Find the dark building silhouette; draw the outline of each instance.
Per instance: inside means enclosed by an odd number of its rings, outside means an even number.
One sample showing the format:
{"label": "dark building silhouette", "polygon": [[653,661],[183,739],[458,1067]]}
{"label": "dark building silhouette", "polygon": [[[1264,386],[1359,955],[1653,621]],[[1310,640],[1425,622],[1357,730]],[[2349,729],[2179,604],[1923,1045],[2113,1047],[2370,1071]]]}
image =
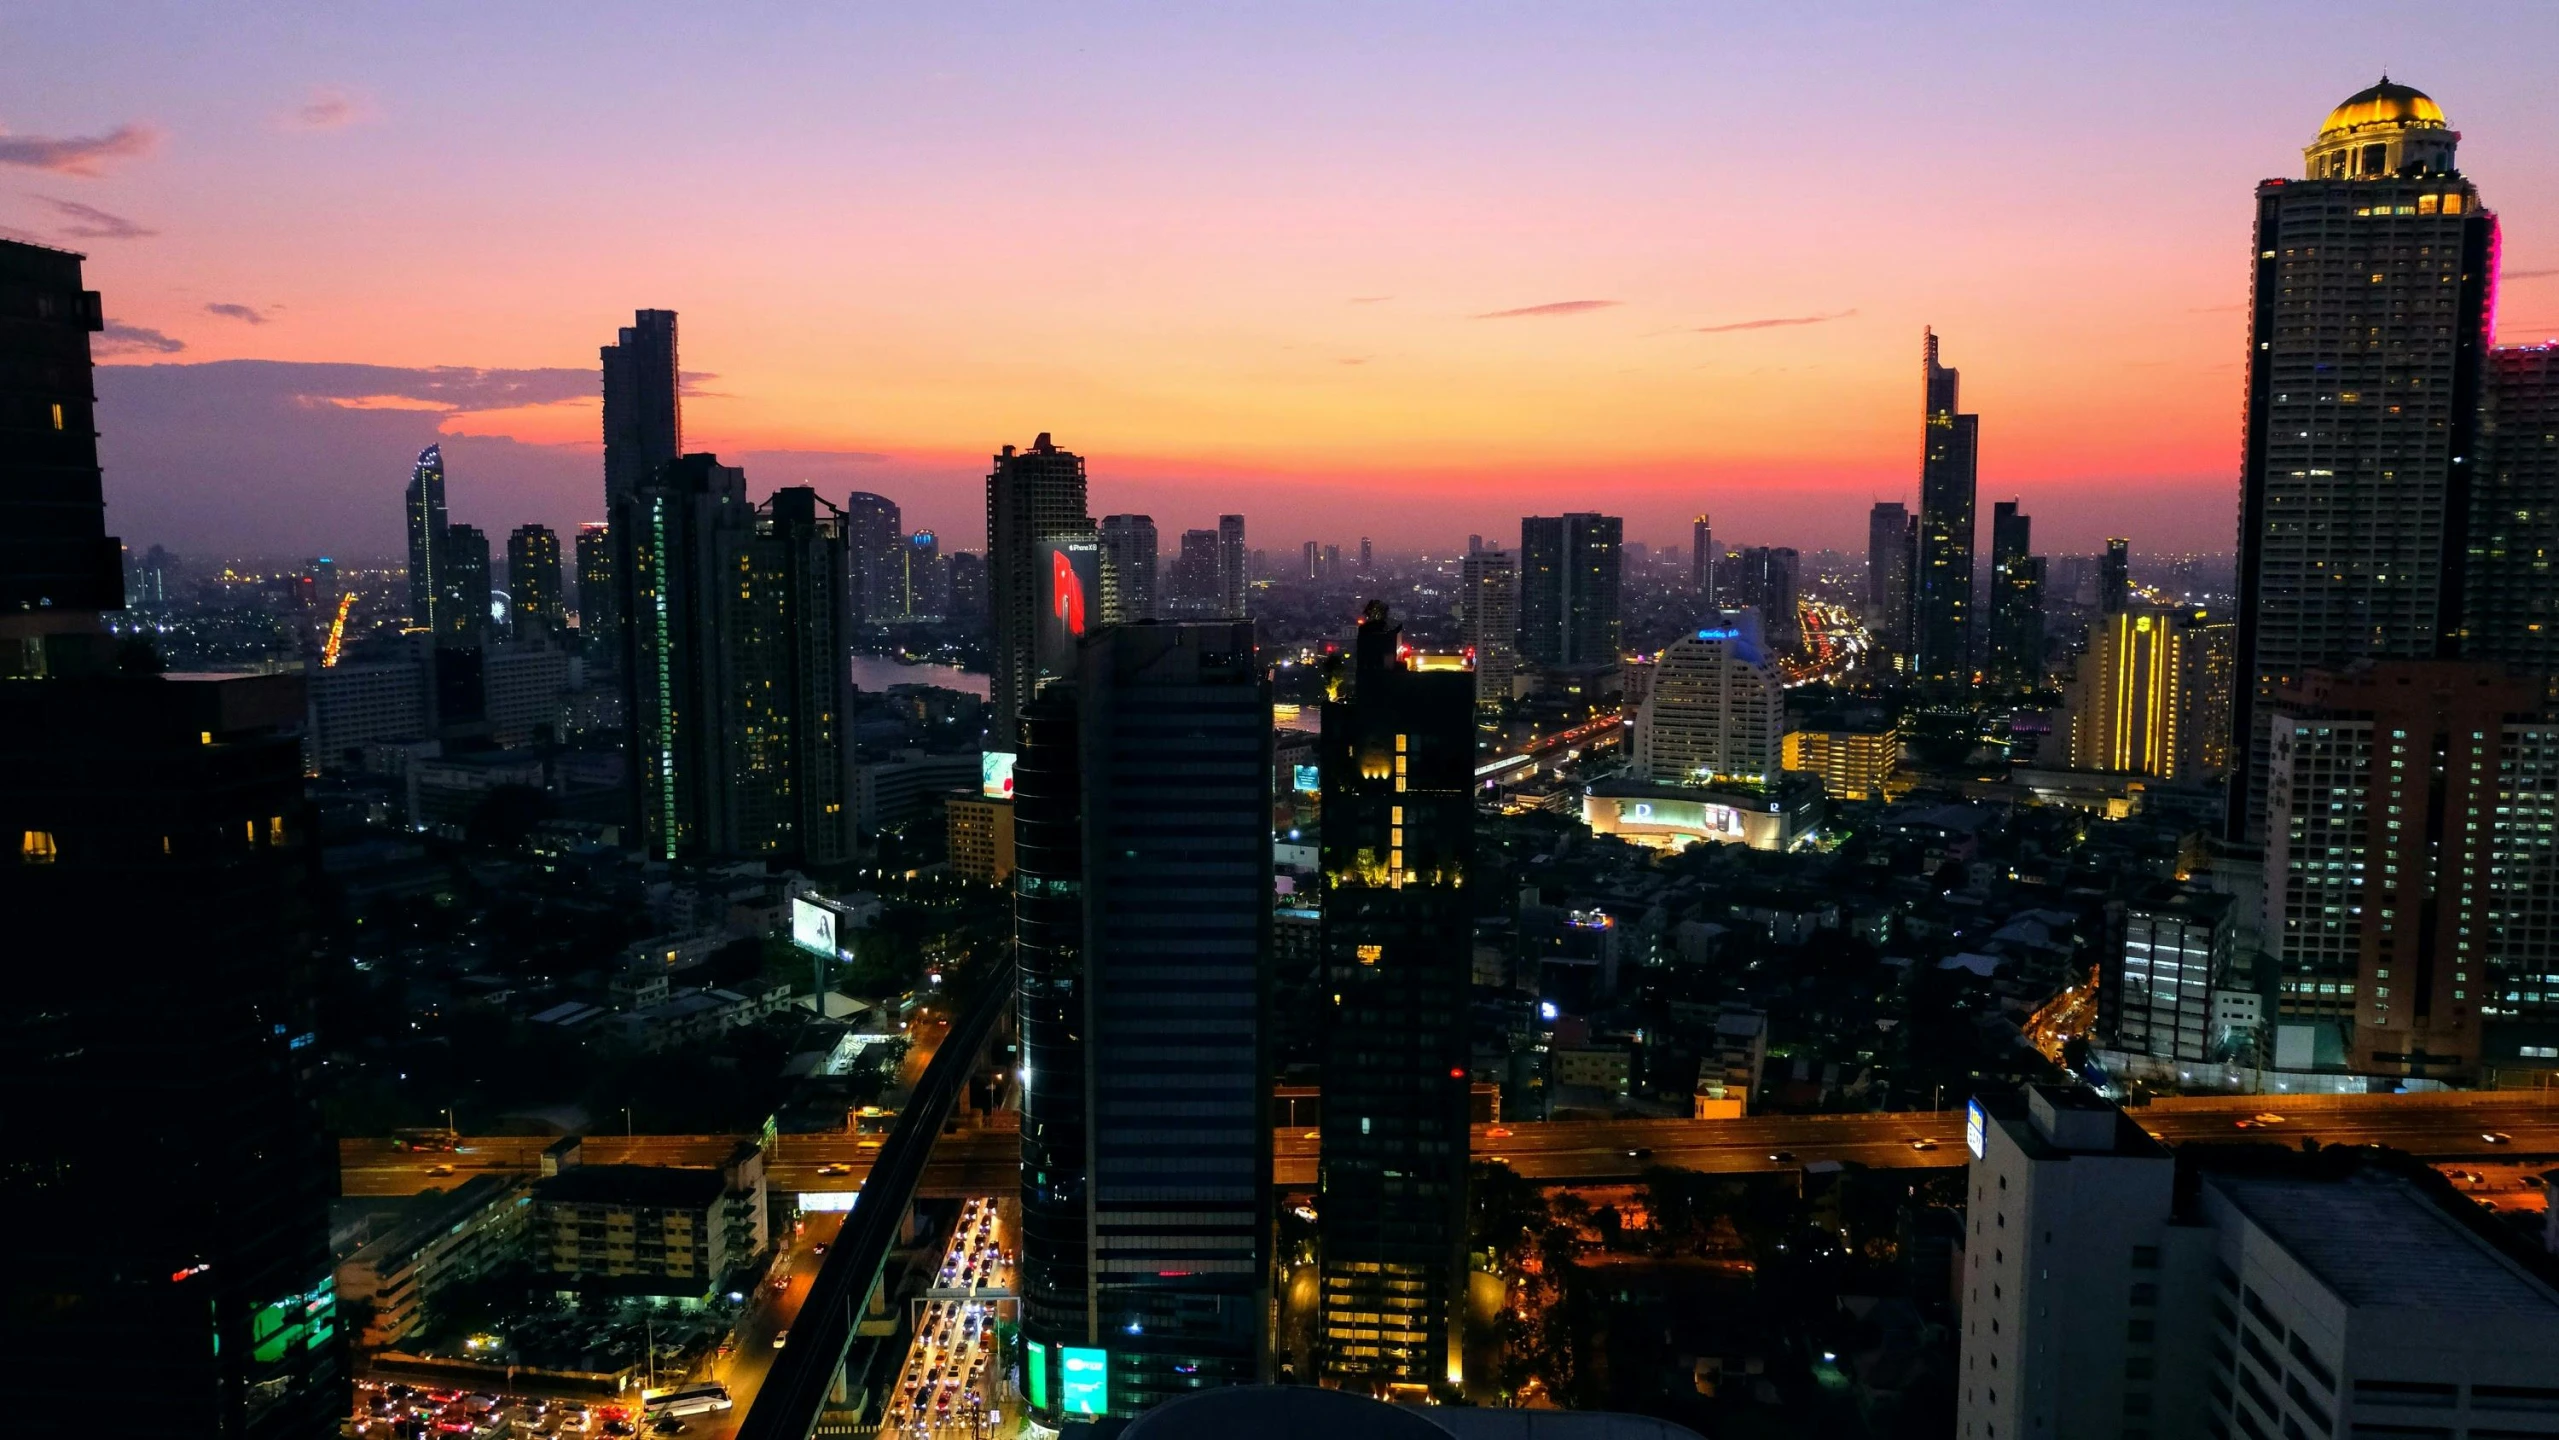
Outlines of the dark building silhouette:
{"label": "dark building silhouette", "polygon": [[464,644],[481,644],[492,622],[491,550],[485,532],[470,525],[450,525],[446,531],[440,578],[445,600],[438,618],[438,639]]}
{"label": "dark building silhouette", "polygon": [[1319,1343],[1324,1375],[1344,1387],[1380,1391],[1391,1385],[1442,1385],[1457,1371],[1464,1301],[1469,1080],[1468,1004],[1473,938],[1468,876],[1473,838],[1473,687],[1466,673],[1409,671],[1398,657],[1398,629],[1374,601],[1359,626],[1351,669],[1323,706],[1319,766],[1322,803],[1322,949],[1327,990],[1336,998],[1324,1061]]}
{"label": "dark building silhouette", "polygon": [[[636,311],[633,324],[620,329],[617,342],[601,347],[603,447],[607,520],[619,515],[626,497],[682,453],[680,382],[676,312],[661,310]],[[587,641],[614,655],[622,652],[623,613],[619,607],[580,617]],[[617,547],[636,538],[616,530],[608,539]],[[617,553],[614,564],[627,570],[628,557]],[[626,593],[619,585],[611,593],[618,599]]]}
{"label": "dark building silhouette", "polygon": [[2559,676],[2559,343],[2492,350],[2481,422],[2482,465],[2474,481],[2468,542],[2463,650],[2465,657],[2498,662],[2546,678]]}
{"label": "dark building silhouette", "polygon": [[730,545],[752,522],[742,469],[722,465],[711,455],[686,455],[666,465],[626,494],[611,523],[624,540],[619,547],[621,612],[636,619],[626,630],[621,673],[630,735],[629,764],[635,779],[635,836],[650,858],[671,860],[720,853],[720,782],[725,762],[718,656],[727,595],[734,589],[720,564]]}
{"label": "dark building silhouette", "polygon": [[1701,617],[1713,614],[1716,609],[1715,580],[1715,563],[1718,558],[1709,515],[1701,513],[1692,520],[1692,543],[1690,559],[1690,588],[1698,598],[1698,612]]}
{"label": "dark building silhouette", "polygon": [[1188,619],[1219,619],[1222,605],[1221,560],[1221,538],[1214,529],[1184,530],[1167,578],[1171,616]]}
{"label": "dark building silhouette", "polygon": [[1975,523],[1978,416],[1959,413],[1959,372],[1939,364],[1939,337],[1925,332],[1923,370],[1925,401],[1923,466],[1914,558],[1912,617],[1912,645],[1917,673],[1932,697],[1958,701],[1970,691],[1973,677],[1972,607],[1975,578]]}
{"label": "dark building silhouette", "polygon": [[90,611],[121,608],[124,589],[120,544],[105,535],[87,336],[104,325],[98,293],[82,289],[79,255],[28,244],[0,241],[0,354],[8,367],[0,372],[0,587],[0,614],[50,608]]}
{"label": "dark building silhouette", "polygon": [[1751,610],[1759,616],[1765,643],[1772,652],[1785,653],[1801,650],[1803,643],[1799,598],[1800,556],[1795,549],[1783,547],[1746,547],[1737,553],[1733,567],[1733,601],[1737,607]]}
{"label": "dark building silhouette", "polygon": [[856,624],[875,625],[891,623],[907,618],[904,606],[904,540],[901,508],[891,499],[867,492],[854,492],[847,497],[845,512],[853,569],[851,585],[853,614]]}
{"label": "dark building silhouette", "polygon": [[1130,514],[1104,516],[1101,525],[1104,623],[1122,623],[1157,618],[1158,531],[1151,516]]}
{"label": "dark building silhouette", "polygon": [[1041,675],[1038,637],[1041,608],[1050,598],[1049,541],[1093,533],[1087,508],[1084,460],[1056,447],[1044,431],[1026,451],[1007,445],[994,458],[987,480],[987,567],[992,638],[989,749],[1015,751],[1017,715],[1036,689]]}
{"label": "dark building silhouette", "polygon": [[411,627],[441,636],[450,627],[448,562],[445,556],[448,526],[444,467],[439,445],[430,445],[417,456],[405,497],[408,562],[409,618]]}
{"label": "dark building silhouette", "polygon": [[507,575],[511,622],[516,636],[557,635],[565,629],[566,599],[563,587],[559,536],[546,525],[530,524],[517,527],[509,536],[507,552]]}
{"label": "dark building silhouette", "polygon": [[1995,503],[1992,539],[1989,654],[1986,669],[1991,688],[2010,698],[2033,692],[2043,677],[2045,626],[2043,595],[2045,568],[2043,559],[2031,555],[2031,520],[2014,500]]}
{"label": "dark building silhouette", "polygon": [[2131,603],[2131,586],[2129,560],[2129,539],[2115,536],[2107,540],[2100,567],[2098,607],[2101,615],[2114,615],[2124,613]]}
{"label": "dark building silhouette", "polygon": [[1866,607],[1866,624],[1875,644],[1888,655],[1907,659],[1909,654],[1913,567],[1916,538],[1915,519],[1901,502],[1877,502],[1870,510]]}
{"label": "dark building silhouette", "polygon": [[[1248,553],[1245,541],[1245,517],[1238,514],[1220,515],[1217,530],[1217,608],[1213,613],[1220,619],[1243,619],[1248,615]],[[1361,550],[1361,566],[1364,571],[1368,564],[1368,545],[1363,540]]]}
{"label": "dark building silhouette", "polygon": [[581,524],[574,540],[580,650],[587,666],[599,671],[617,670],[621,659],[618,647],[620,632],[604,619],[618,614],[619,598],[615,575],[614,548],[608,523],[588,522]]}
{"label": "dark building silhouette", "polygon": [[1519,652],[1529,663],[1550,666],[1615,665],[1622,645],[1621,597],[1623,526],[1622,518],[1578,511],[1555,517],[1523,517],[1520,559]]}

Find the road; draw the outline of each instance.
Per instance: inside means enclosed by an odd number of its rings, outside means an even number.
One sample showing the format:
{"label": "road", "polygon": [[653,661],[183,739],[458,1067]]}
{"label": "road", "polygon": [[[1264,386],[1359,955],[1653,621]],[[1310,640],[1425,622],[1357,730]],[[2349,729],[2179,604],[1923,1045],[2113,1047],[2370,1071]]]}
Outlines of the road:
{"label": "road", "polygon": [[[1962,1109],[1944,1111],[1818,1116],[1770,1116],[1735,1120],[1633,1119],[1476,1126],[1471,1145],[1477,1159],[1499,1159],[1529,1178],[1602,1181],[1627,1179],[1656,1164],[1720,1173],[1783,1170],[1825,1159],[1879,1166],[1941,1166],[1964,1162]],[[2450,1096],[2236,1097],[2164,1101],[2131,1113],[2165,1142],[2314,1137],[2324,1144],[2385,1144],[2430,1159],[2516,1160],[2527,1156],[2559,1156],[2559,1096]],[[540,1139],[469,1139],[453,1154],[400,1154],[386,1141],[341,1141],[342,1181],[347,1195],[395,1195],[451,1186],[476,1173],[532,1173],[547,1142]],[[935,1147],[919,1193],[944,1199],[1006,1193],[1018,1183],[1017,1118],[1005,1113],[944,1135]],[[878,1143],[867,1136],[783,1136],[767,1164],[770,1183],[784,1191],[858,1189]],[[738,1140],[718,1137],[590,1137],[584,1145],[584,1163],[717,1166]],[[1319,1145],[1309,1130],[1289,1129],[1275,1139],[1275,1179],[1283,1186],[1312,1187]],[[2283,1124],[2241,1129],[2235,1122],[2259,1112],[2283,1113]],[[2484,1132],[2510,1136],[2504,1145],[2484,1141]],[[1913,1150],[1914,1138],[1934,1142],[1934,1150]],[[842,1167],[843,1174],[821,1175],[820,1166]]]}
{"label": "road", "polygon": [[[820,1212],[806,1216],[797,1233],[789,1235],[762,1287],[733,1332],[734,1351],[713,1361],[708,1377],[726,1384],[733,1401],[733,1409],[692,1422],[687,1434],[703,1434],[710,1440],[731,1440],[762,1386],[775,1356],[774,1336],[787,1331],[806,1297],[820,1259],[820,1251],[837,1237],[843,1217],[841,1212]],[[777,1287],[769,1282],[778,1277],[784,1283]]]}
{"label": "road", "polygon": [[1008,1432],[1008,1394],[1002,1385],[1003,1369],[996,1345],[997,1307],[992,1300],[968,1297],[1010,1294],[1015,1283],[1011,1251],[999,1225],[999,1205],[994,1197],[976,1197],[964,1203],[930,1294],[918,1302],[918,1323],[907,1357],[882,1404],[882,1423],[904,1434],[977,1437]]}

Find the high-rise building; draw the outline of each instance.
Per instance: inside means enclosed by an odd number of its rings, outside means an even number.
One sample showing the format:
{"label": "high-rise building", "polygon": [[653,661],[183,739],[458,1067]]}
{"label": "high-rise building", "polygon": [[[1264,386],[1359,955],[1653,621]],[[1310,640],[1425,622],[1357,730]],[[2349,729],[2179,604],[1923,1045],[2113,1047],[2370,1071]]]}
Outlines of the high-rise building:
{"label": "high-rise building", "polygon": [[1469,1083],[1468,999],[1473,954],[1472,903],[1466,886],[1473,842],[1473,689],[1462,672],[1414,672],[1399,659],[1398,631],[1381,602],[1370,602],[1358,630],[1346,689],[1323,706],[1319,761],[1324,887],[1320,922],[1327,990],[1335,996],[1323,1066],[1319,1345],[1323,1375],[1340,1386],[1383,1393],[1389,1386],[1441,1386],[1459,1379],[1464,1305]]}
{"label": "high-rise building", "polygon": [[1462,559],[1458,613],[1461,641],[1473,654],[1477,703],[1496,707],[1510,700],[1517,666],[1518,598],[1516,565],[1509,552],[1477,546]]}
{"label": "high-rise building", "polygon": [[905,543],[900,506],[885,497],[867,492],[854,492],[848,496],[844,510],[853,568],[851,606],[855,623],[865,625],[889,624],[906,619]]}
{"label": "high-rise building", "polygon": [[1790,654],[1803,648],[1799,591],[1801,567],[1799,551],[1785,547],[1747,547],[1736,553],[1731,597],[1734,607],[1755,613],[1765,645],[1776,654]]}
{"label": "high-rise building", "polygon": [[1187,619],[1217,619],[1222,600],[1220,537],[1215,530],[1192,529],[1182,532],[1178,551],[1166,577],[1170,615]]}
{"label": "high-rise building", "polygon": [[1027,1079],[1023,1123],[1025,1358],[1032,1411],[1055,1420],[1075,1393],[1114,1415],[1131,1414],[1185,1391],[1252,1381],[1266,1369],[1271,1169],[1265,1015],[1270,995],[1270,701],[1247,623],[1105,626],[1079,644],[1074,675],[1051,686],[1019,718],[1026,743],[1016,767],[1016,924]]}
{"label": "high-rise building", "polygon": [[1008,445],[994,458],[987,480],[987,556],[992,638],[990,748],[1003,753],[1016,750],[1017,716],[1035,690],[1040,677],[1038,630],[1043,605],[1052,599],[1051,562],[1046,542],[1094,532],[1087,510],[1085,469],[1081,457],[1057,448],[1043,431],[1026,452]]}
{"label": "high-rise building", "polygon": [[1714,559],[1716,554],[1710,515],[1701,512],[1692,520],[1692,540],[1690,560],[1690,589],[1696,598],[1700,615],[1712,615],[1716,608]]}
{"label": "high-rise building", "polygon": [[516,635],[559,634],[565,629],[566,599],[563,588],[559,536],[547,526],[527,523],[510,533],[507,550],[507,576],[511,618]]}
{"label": "high-rise building", "polygon": [[2463,605],[2461,592],[2498,246],[2498,223],[2454,164],[2457,136],[2429,96],[2385,80],[2338,105],[2305,152],[2304,179],[2263,181],[2257,189],[2236,611],[2240,676],[2233,702],[2239,776],[2230,789],[2232,838],[2262,841],[2275,693],[2314,670],[2366,658],[2429,658],[2455,653]]}
{"label": "high-rise building", "polygon": [[1941,700],[1959,700],[1970,693],[1974,671],[1972,616],[1975,563],[1974,539],[1979,417],[1959,412],[1959,371],[1939,364],[1939,341],[1932,330],[1924,332],[1924,445],[1912,584],[1911,643],[1916,673],[1931,696]]}
{"label": "high-rise building", "polygon": [[1898,727],[1888,721],[1857,726],[1834,725],[1786,731],[1783,737],[1783,769],[1818,775],[1824,795],[1833,799],[1883,798],[1897,793],[1901,739]]}
{"label": "high-rise building", "polygon": [[725,545],[716,562],[726,582],[717,656],[724,752],[718,784],[718,826],[709,843],[718,852],[795,865],[827,865],[851,858],[853,817],[847,813],[851,761],[850,578],[852,563],[844,516],[806,486],[777,489],[743,526],[717,529]]}
{"label": "high-rise building", "polygon": [[2098,1030],[2111,1048],[2161,1061],[2202,1063],[2227,1058],[2215,1012],[2225,1004],[2216,992],[2248,990],[2234,978],[2235,934],[2232,896],[2162,884],[2126,903],[2122,944],[2100,969]]}
{"label": "high-rise building", "polygon": [[146,611],[165,610],[176,590],[175,570],[178,562],[176,557],[159,545],[152,545],[146,552],[137,570],[134,591],[134,607]]}
{"label": "high-rise building", "polygon": [[2228,626],[2199,611],[2172,612],[2140,606],[2091,625],[2088,648],[2064,688],[2065,721],[2056,724],[2051,742],[2069,769],[2152,776],[2164,779],[2202,779],[2221,773],[2230,763],[2225,743],[2229,665]]}
{"label": "high-rise building", "polygon": [[2482,663],[2374,661],[2340,672],[2314,671],[2277,696],[2270,727],[2265,904],[2267,943],[2279,967],[2275,1065],[2278,1069],[2345,1068],[2360,1073],[2466,1080],[2488,1068],[2559,1069],[2546,1052],[2534,1066],[2520,1045],[2549,1039],[2559,1009],[2559,900],[2545,879],[2553,864],[2553,841],[2541,828],[2559,814],[2559,725],[2541,715],[2542,686]]}
{"label": "high-rise building", "polygon": [[[1219,516],[1217,562],[1218,618],[1242,619],[1248,616],[1248,592],[1250,576],[1245,538],[1245,517],[1236,513]],[[1362,542],[1362,569],[1367,569],[1366,541]]]}
{"label": "high-rise building", "polygon": [[720,464],[710,455],[686,455],[662,467],[625,494],[611,524],[621,536],[621,612],[635,618],[626,631],[622,673],[636,805],[635,834],[647,856],[670,860],[719,853],[720,784],[727,751],[720,728],[727,698],[718,687],[724,598],[737,587],[721,565],[732,540],[751,523],[743,470]]}
{"label": "high-rise building", "polygon": [[1320,552],[1319,542],[1309,539],[1303,545],[1304,578],[1311,581],[1321,578]]}
{"label": "high-rise building", "polygon": [[2499,348],[2491,351],[2481,422],[2481,467],[2473,482],[2462,644],[2464,658],[2495,661],[2543,677],[2559,677],[2559,343]]}
{"label": "high-rise building", "polygon": [[493,622],[491,552],[486,533],[472,525],[451,525],[447,527],[439,570],[445,598],[438,620],[438,638],[458,644],[478,644],[484,640]]}
{"label": "high-rise building", "polygon": [[1371,537],[1362,536],[1359,543],[1359,564],[1363,573],[1372,571],[1374,562]]}
{"label": "high-rise building", "polygon": [[1637,708],[1631,744],[1631,775],[1670,784],[1738,783],[1765,786],[1775,784],[1783,767],[1785,711],[1782,681],[1760,641],[1757,614],[1745,611],[1726,612],[1712,625],[1673,642],[1661,652],[1649,692]]}
{"label": "high-rise building", "polygon": [[2099,573],[2099,611],[2101,615],[2113,615],[2123,613],[2131,603],[2131,587],[2129,561],[2129,540],[2121,537],[2107,539]]}
{"label": "high-rise building", "polygon": [[1157,618],[1158,532],[1151,516],[1132,514],[1104,516],[1101,523],[1103,595],[1102,600],[1103,624],[1115,624]]}
{"label": "high-rise building", "polygon": [[578,636],[582,655],[589,666],[605,671],[619,666],[619,630],[612,619],[619,614],[614,564],[614,547],[607,522],[583,522],[574,540],[578,610]]}
{"label": "high-rise building", "polygon": [[[305,713],[298,676],[165,676],[121,669],[104,641],[102,613],[122,606],[117,542],[104,534],[87,335],[102,325],[99,295],[83,289],[78,255],[2,240],[0,244],[0,691],[0,912],[8,916],[11,998],[0,1014],[0,1102],[9,1159],[0,1169],[0,1208],[10,1232],[0,1273],[0,1341],[15,1362],[22,1430],[116,1437],[221,1436],[236,1440],[316,1440],[336,1433],[350,1406],[327,1222],[335,1168],[307,1088],[315,1058],[306,891],[316,869],[297,729]],[[138,904],[183,920],[178,933],[120,948],[114,985],[80,960]],[[147,993],[185,1024],[136,1025],[130,994]]]}
{"label": "high-rise building", "polygon": [[444,555],[448,522],[445,498],[445,472],[439,445],[430,445],[418,455],[406,493],[406,530],[408,554],[409,621],[411,627],[441,636],[451,623],[444,613],[449,586]]}
{"label": "high-rise building", "polygon": [[1988,678],[1993,688],[2011,697],[2030,694],[2041,686],[2044,658],[2043,561],[2030,554],[2031,518],[2019,512],[2019,501],[1995,502],[1993,527]]}
{"label": "high-rise building", "polygon": [[[617,343],[601,346],[603,451],[605,478],[605,507],[608,520],[618,518],[624,499],[682,453],[680,382],[675,311],[643,310],[635,312],[633,325],[620,328]],[[618,657],[625,652],[623,611],[613,608],[580,616],[588,648]],[[637,539],[617,529],[608,533],[607,543],[617,548],[612,564],[626,572],[631,561],[618,548]],[[605,594],[618,606],[627,588],[618,584]]]}
{"label": "high-rise building", "polygon": [[939,620],[947,610],[949,602],[947,568],[939,549],[938,538],[931,530],[920,530],[907,538],[900,551],[905,614],[912,619]]}
{"label": "high-rise building", "polygon": [[984,557],[981,553],[963,550],[951,552],[947,557],[951,605],[947,617],[952,623],[981,628],[987,622],[988,606],[987,574]]}
{"label": "high-rise building", "polygon": [[1889,656],[1906,658],[1909,654],[1912,569],[1916,536],[1915,519],[1901,502],[1875,502],[1870,512],[1865,624],[1876,645]]}
{"label": "high-rise building", "polygon": [[1520,555],[1520,654],[1532,664],[1557,667],[1616,665],[1622,646],[1622,518],[1575,511],[1557,517],[1523,517]]}

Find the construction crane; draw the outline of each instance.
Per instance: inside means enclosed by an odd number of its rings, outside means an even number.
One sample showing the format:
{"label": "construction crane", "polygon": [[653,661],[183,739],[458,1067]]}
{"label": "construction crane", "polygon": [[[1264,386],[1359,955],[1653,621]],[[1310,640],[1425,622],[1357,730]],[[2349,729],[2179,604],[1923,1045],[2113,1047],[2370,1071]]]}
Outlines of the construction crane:
{"label": "construction crane", "polygon": [[351,608],[358,597],[355,592],[346,592],[339,603],[324,646],[322,662],[324,668],[331,668],[338,664],[341,652],[344,631]]}

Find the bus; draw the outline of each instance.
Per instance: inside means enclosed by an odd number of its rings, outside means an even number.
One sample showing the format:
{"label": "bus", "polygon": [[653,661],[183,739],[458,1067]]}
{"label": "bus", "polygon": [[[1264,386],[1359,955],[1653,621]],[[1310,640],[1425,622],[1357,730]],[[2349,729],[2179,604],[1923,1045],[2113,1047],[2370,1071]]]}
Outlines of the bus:
{"label": "bus", "polygon": [[725,1386],[716,1382],[705,1382],[664,1391],[644,1399],[643,1410],[646,1418],[677,1417],[730,1410],[734,1402]]}

